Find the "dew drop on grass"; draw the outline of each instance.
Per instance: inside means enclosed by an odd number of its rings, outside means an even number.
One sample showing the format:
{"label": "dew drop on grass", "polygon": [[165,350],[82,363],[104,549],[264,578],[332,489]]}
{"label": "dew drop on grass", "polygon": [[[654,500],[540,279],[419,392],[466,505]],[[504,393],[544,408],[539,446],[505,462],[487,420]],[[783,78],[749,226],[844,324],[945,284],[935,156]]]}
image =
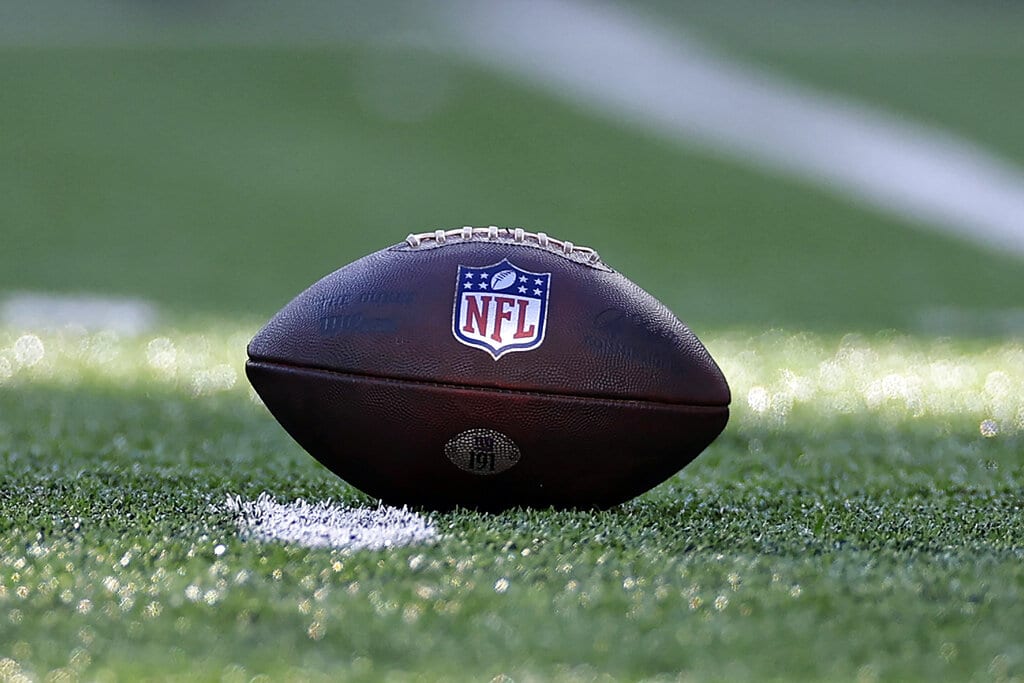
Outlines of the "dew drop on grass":
{"label": "dew drop on grass", "polygon": [[230,389],[235,386],[237,379],[237,374],[232,366],[225,364],[220,364],[208,369],[197,370],[192,377],[192,388],[194,396],[202,396]]}
{"label": "dew drop on grass", "polygon": [[770,394],[764,387],[758,386],[754,386],[748,391],[747,401],[750,408],[757,413],[763,413],[767,411],[770,406]]}
{"label": "dew drop on grass", "polygon": [[994,371],[989,373],[986,377],[984,385],[984,390],[989,396],[997,399],[1006,397],[1012,393],[1012,381],[1007,373],[1000,371]]}
{"label": "dew drop on grass", "polygon": [[148,363],[152,368],[165,373],[172,373],[177,367],[177,350],[173,342],[168,337],[159,337],[150,341],[147,346],[146,353]]}
{"label": "dew drop on grass", "polygon": [[27,334],[18,338],[15,342],[13,348],[15,361],[22,366],[30,367],[39,363],[45,355],[45,348],[41,339],[37,336],[33,334]]}
{"label": "dew drop on grass", "polygon": [[21,665],[16,660],[6,657],[0,660],[0,676],[5,680],[12,678],[17,674],[21,674]]}
{"label": "dew drop on grass", "polygon": [[979,428],[981,435],[986,438],[993,438],[999,434],[999,425],[995,420],[987,419],[982,421]]}

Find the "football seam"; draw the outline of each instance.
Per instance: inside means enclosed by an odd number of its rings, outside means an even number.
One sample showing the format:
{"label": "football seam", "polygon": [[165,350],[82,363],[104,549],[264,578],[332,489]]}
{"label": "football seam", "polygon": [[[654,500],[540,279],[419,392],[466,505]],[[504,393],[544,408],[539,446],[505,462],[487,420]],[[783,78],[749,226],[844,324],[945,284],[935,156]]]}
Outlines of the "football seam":
{"label": "football seam", "polygon": [[487,386],[394,377],[346,371],[261,359],[255,359],[250,357],[247,361],[246,365],[262,365],[267,367],[355,378],[363,378],[383,382],[409,384],[436,388],[483,391],[524,396],[593,402],[599,402],[617,405],[626,404],[634,404],[712,412],[722,410],[728,410],[730,404],[704,404],[673,402],[650,399],[632,398],[619,398],[586,394],[562,393],[553,391],[525,390]]}

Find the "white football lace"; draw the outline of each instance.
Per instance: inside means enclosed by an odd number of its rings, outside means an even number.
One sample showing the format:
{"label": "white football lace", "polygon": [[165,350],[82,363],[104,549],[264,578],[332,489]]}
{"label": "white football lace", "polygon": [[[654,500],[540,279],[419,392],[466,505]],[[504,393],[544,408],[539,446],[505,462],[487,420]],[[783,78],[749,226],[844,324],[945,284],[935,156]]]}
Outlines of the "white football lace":
{"label": "white football lace", "polygon": [[439,229],[432,232],[416,233],[410,234],[405,240],[409,247],[416,248],[426,243],[432,242],[437,245],[443,245],[451,242],[478,241],[510,241],[520,244],[535,244],[542,248],[580,259],[588,263],[595,264],[600,263],[600,257],[596,251],[588,247],[577,245],[570,241],[557,239],[548,235],[544,232],[530,232],[520,228],[508,228],[495,226],[479,227],[466,226],[458,229],[446,230]]}

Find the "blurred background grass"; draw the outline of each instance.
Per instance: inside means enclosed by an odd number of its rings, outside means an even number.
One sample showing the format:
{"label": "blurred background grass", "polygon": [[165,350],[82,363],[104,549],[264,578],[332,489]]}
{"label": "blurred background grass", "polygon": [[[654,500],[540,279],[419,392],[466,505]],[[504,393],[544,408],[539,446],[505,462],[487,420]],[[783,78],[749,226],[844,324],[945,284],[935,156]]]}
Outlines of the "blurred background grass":
{"label": "blurred background grass", "polygon": [[[290,10],[233,3],[105,2],[91,9],[55,1],[3,11],[0,34],[0,159],[1,290],[85,291],[147,297],[175,312],[267,315],[316,278],[365,253],[400,241],[407,233],[466,224],[522,225],[596,247],[609,262],[661,298],[698,331],[711,327],[785,327],[835,331],[886,328],[934,332],[935,310],[1003,311],[1020,307],[1021,260],[930,232],[792,180],[672,145],[648,134],[601,120],[480,68],[394,38],[430,32],[421,7],[389,2],[372,11],[360,6],[301,3]],[[1016,5],[863,8],[790,2],[766,10],[742,3],[651,4],[644,10],[807,82],[864,97],[899,112],[940,123],[1011,158],[1024,159],[1021,88],[1012,85],[1024,66],[1024,45],[1009,28],[1021,15]],[[994,330],[946,321],[942,333],[989,334]]]}

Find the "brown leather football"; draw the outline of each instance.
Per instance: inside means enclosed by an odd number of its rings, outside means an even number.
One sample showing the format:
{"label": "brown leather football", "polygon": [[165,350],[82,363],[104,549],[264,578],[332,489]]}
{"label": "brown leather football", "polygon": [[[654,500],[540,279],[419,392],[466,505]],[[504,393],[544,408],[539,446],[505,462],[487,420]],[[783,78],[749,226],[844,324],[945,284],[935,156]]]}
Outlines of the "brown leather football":
{"label": "brown leather football", "polygon": [[406,241],[355,261],[317,282],[279,311],[248,345],[247,375],[268,408],[293,438],[324,465],[356,488],[391,504],[443,509],[459,506],[493,511],[514,507],[608,507],[627,500],[666,480],[697,456],[726,426],[730,393],[724,376],[699,340],[664,305],[603,263],[593,250],[522,229],[467,228],[408,236]]}

